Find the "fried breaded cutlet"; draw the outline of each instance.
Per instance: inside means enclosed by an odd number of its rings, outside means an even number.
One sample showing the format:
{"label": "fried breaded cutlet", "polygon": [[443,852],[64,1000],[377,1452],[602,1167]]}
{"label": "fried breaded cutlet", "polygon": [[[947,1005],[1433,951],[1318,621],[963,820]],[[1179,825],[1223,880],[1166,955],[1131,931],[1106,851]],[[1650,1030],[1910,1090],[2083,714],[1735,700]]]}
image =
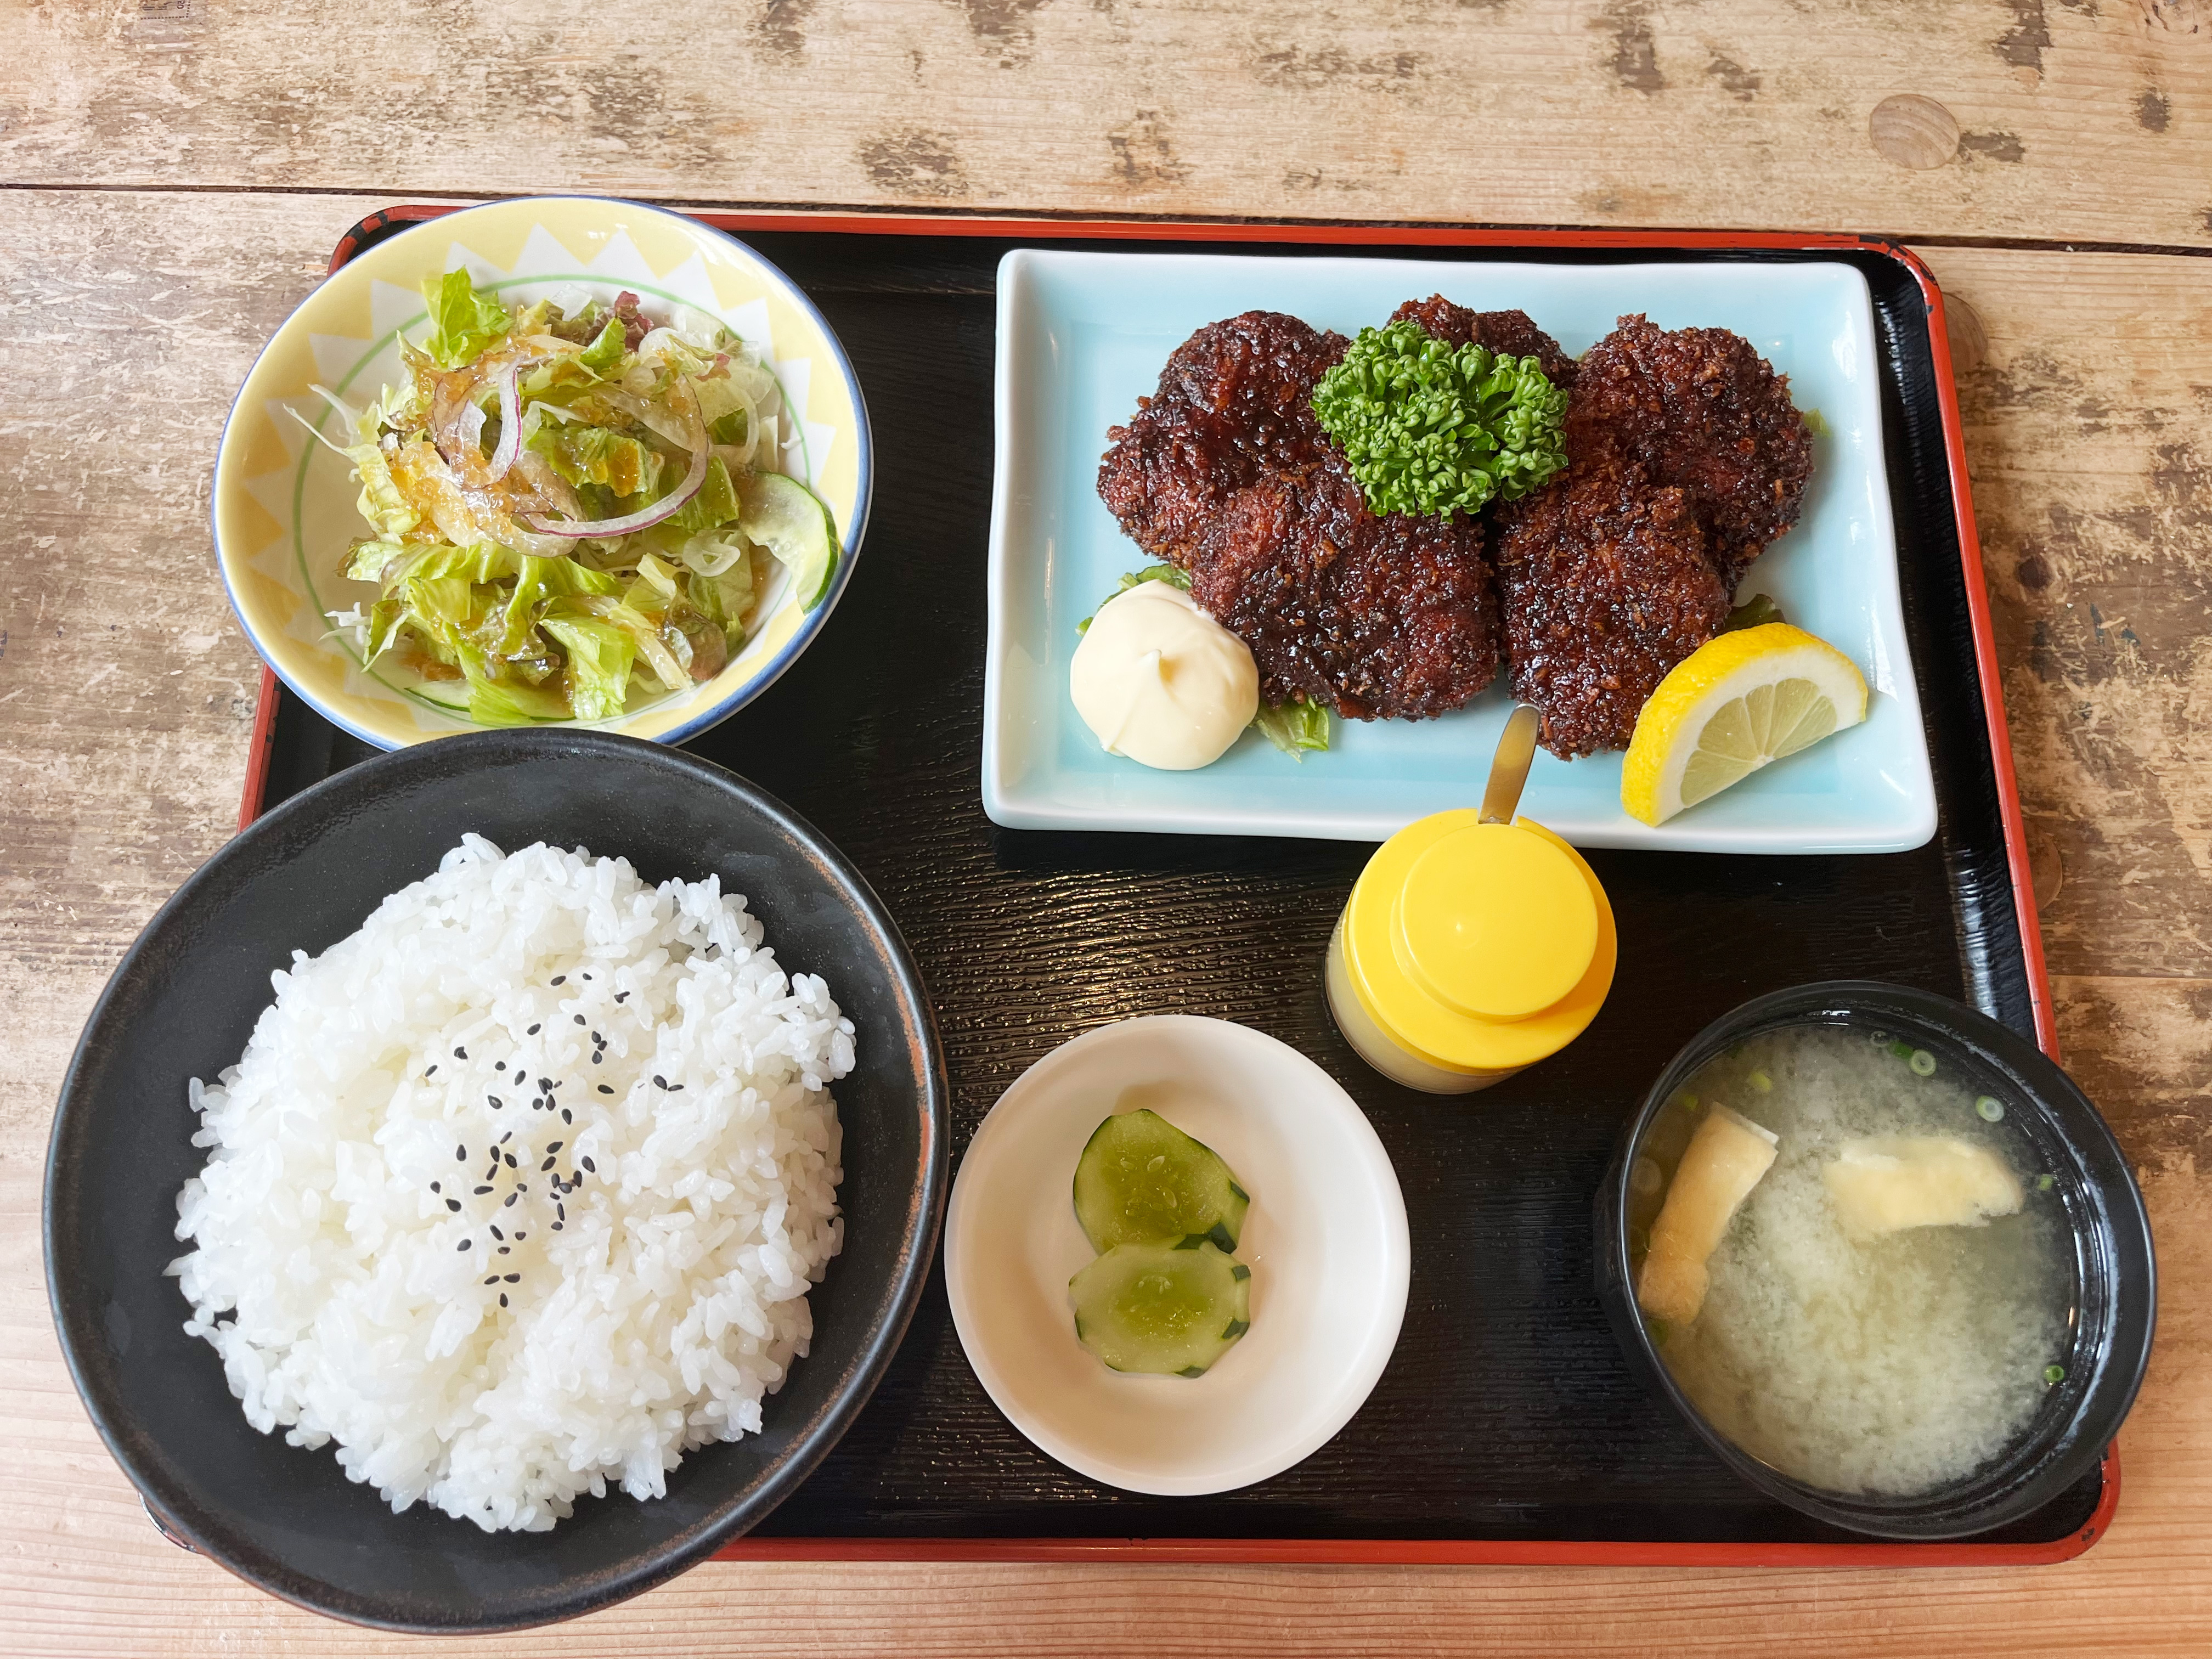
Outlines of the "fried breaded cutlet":
{"label": "fried breaded cutlet", "polygon": [[1480,313],[1459,306],[1436,294],[1425,301],[1406,301],[1391,315],[1389,322],[1413,321],[1432,337],[1455,348],[1474,343],[1496,354],[1536,357],[1540,369],[1555,386],[1572,388],[1578,368],[1550,336],[1536,325],[1525,312],[1516,310]]}
{"label": "fried breaded cutlet", "polygon": [[1810,470],[1810,435],[1789,398],[1787,383],[1740,337],[1723,330],[1660,331],[1641,316],[1628,317],[1579,361],[1565,430],[1569,469],[1548,488],[1498,509],[1498,564],[1513,695],[1542,711],[1544,746],[1565,757],[1627,746],[1643,704],[1670,670],[1720,631],[1743,571],[1765,544],[1796,523]]}
{"label": "fried breaded cutlet", "polygon": [[[1342,357],[1349,342],[1285,314],[1255,311],[1200,328],[1170,356],[1158,386],[1127,425],[1112,428],[1097,482],[1101,498],[1141,549],[1188,572],[1194,599],[1251,647],[1269,703],[1301,697],[1356,719],[1433,717],[1460,707],[1492,684],[1500,660],[1498,600],[1479,521],[1375,514],[1310,406],[1315,385]],[[1521,313],[1460,313],[1500,335],[1517,326],[1565,363],[1559,349]]]}
{"label": "fried breaded cutlet", "polygon": [[1790,399],[1786,376],[1778,375],[1747,339],[1719,328],[1662,331],[1640,314],[1620,319],[1614,331],[1587,352],[1579,363],[1565,434],[1571,456],[1606,449],[1639,464],[1658,483],[1683,489],[1711,537],[1711,555],[1731,589],[1759,552],[1796,523],[1811,469],[1811,434]]}

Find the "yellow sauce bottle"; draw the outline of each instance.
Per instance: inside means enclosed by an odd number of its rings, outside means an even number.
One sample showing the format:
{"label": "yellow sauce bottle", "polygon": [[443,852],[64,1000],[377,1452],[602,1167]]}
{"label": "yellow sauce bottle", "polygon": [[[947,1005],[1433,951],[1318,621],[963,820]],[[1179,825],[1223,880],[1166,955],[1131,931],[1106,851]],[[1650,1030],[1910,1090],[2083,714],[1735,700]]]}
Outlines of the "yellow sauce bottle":
{"label": "yellow sauce bottle", "polygon": [[1397,1081],[1431,1094],[1464,1093],[1483,1089],[1559,1051],[1583,1032],[1601,1006],[1613,981],[1617,954],[1613,917],[1601,884],[1574,848],[1533,821],[1484,822],[1481,812],[1470,809],[1437,813],[1401,830],[1376,852],[1355,884],[1331,938],[1325,969],[1328,1000],[1339,1029],[1370,1066]]}

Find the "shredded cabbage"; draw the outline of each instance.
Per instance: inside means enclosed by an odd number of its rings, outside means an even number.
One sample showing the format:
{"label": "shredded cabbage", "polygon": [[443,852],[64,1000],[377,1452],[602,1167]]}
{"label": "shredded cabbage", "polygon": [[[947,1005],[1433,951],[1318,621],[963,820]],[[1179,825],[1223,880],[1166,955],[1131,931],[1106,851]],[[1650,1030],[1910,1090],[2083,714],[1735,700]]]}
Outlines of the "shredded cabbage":
{"label": "shredded cabbage", "polygon": [[[714,318],[684,307],[656,325],[628,293],[610,307],[574,286],[527,305],[506,306],[457,269],[424,282],[430,332],[420,345],[401,342],[406,375],[360,410],[317,387],[347,422],[343,442],[323,439],[352,465],[368,534],[349,547],[340,569],[348,580],[376,584],[379,597],[331,615],[371,663],[387,659],[415,673],[425,694],[484,723],[617,717],[636,698],[674,690],[719,672],[752,628],[769,554],[740,530],[740,480],[774,458],[781,401],[771,372]],[[489,460],[501,450],[501,378],[515,381],[521,413],[511,465],[495,478]],[[687,501],[674,494],[702,462],[697,434],[708,431],[703,483]],[[588,527],[607,520],[646,521],[647,529],[595,538]]]}

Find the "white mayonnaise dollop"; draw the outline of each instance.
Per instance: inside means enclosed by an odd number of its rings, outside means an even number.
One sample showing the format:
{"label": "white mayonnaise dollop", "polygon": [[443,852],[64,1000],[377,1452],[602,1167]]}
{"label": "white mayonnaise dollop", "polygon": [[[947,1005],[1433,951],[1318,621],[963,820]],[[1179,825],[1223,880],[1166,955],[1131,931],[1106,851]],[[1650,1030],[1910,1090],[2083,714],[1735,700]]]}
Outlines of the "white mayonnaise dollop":
{"label": "white mayonnaise dollop", "polygon": [[1258,673],[1250,651],[1238,636],[1208,617],[1189,596],[1166,581],[1152,580],[1134,586],[1102,605],[1073,655],[1070,687],[1076,708],[1108,750],[1160,769],[1194,769],[1218,759],[1251,721],[1258,707]]}

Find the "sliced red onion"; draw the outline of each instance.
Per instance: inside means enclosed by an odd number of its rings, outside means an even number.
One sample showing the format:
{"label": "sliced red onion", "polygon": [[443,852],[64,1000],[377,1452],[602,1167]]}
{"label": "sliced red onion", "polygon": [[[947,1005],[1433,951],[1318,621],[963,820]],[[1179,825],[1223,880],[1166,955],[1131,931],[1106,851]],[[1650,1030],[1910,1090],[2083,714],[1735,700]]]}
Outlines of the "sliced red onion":
{"label": "sliced red onion", "polygon": [[519,380],[525,365],[518,360],[500,368],[494,376],[501,422],[501,436],[489,461],[489,481],[494,484],[502,479],[516,461],[520,447],[521,409]]}
{"label": "sliced red onion", "polygon": [[647,529],[672,516],[696,495],[707,477],[712,447],[700,410],[696,392],[686,382],[689,402],[684,412],[684,441],[691,453],[690,465],[684,477],[673,490],[643,509],[618,517],[595,520],[550,520],[536,514],[523,514],[525,523],[545,534],[570,540],[616,538]]}

